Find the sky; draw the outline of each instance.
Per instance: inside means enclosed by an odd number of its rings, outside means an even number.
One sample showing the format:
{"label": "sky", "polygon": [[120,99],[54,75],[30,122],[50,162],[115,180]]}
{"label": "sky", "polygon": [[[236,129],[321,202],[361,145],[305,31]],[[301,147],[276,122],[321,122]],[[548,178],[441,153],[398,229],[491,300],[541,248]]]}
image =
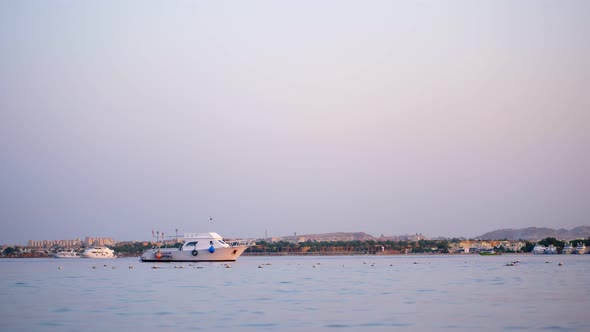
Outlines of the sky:
{"label": "sky", "polygon": [[119,241],[151,239],[151,230],[173,233],[215,231],[227,238],[275,236],[333,232],[364,232],[376,236],[420,233],[427,236],[474,237],[495,229],[532,227],[571,228],[590,223],[590,2],[582,1],[138,1],[7,1],[0,4],[0,244],[26,244],[28,240],[111,237]]}

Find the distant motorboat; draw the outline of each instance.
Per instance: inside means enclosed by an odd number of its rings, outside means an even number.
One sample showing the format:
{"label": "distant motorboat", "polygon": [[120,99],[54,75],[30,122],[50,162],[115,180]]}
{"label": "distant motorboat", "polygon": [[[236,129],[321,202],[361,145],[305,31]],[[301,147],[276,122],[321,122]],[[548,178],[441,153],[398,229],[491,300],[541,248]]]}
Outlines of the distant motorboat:
{"label": "distant motorboat", "polygon": [[537,245],[532,249],[533,254],[537,255],[544,254],[557,254],[557,248],[553,245],[551,244],[547,246],[547,247],[543,245]]}
{"label": "distant motorboat", "polygon": [[157,248],[150,249],[144,252],[140,258],[142,262],[194,262],[235,261],[253,242],[248,240],[225,242],[219,234],[212,232],[206,233],[190,233],[184,235],[182,244],[179,248],[173,247],[171,248],[158,246]]}
{"label": "distant motorboat", "polygon": [[85,249],[81,255],[84,258],[115,258],[116,256],[113,250],[103,246],[95,246]]}
{"label": "distant motorboat", "polygon": [[545,254],[546,248],[544,245],[535,245],[532,251],[535,255]]}
{"label": "distant motorboat", "polygon": [[501,254],[493,249],[481,249],[479,253],[479,254],[483,256],[494,255],[501,255]]}
{"label": "distant motorboat", "polygon": [[52,257],[57,258],[64,259],[81,258],[80,254],[74,250],[72,249],[62,249],[60,250],[59,250],[53,254],[52,253]]}
{"label": "distant motorboat", "polygon": [[575,249],[574,253],[577,254],[585,254],[586,252],[586,247],[584,243],[579,241]]}
{"label": "distant motorboat", "polygon": [[573,253],[574,249],[572,245],[568,242],[564,244],[564,248],[562,250],[562,254],[569,254]]}

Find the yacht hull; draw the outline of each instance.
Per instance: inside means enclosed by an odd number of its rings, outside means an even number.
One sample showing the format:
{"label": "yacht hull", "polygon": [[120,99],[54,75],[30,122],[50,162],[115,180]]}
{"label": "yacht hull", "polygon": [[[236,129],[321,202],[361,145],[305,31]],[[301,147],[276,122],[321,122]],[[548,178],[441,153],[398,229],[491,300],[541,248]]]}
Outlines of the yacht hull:
{"label": "yacht hull", "polygon": [[82,257],[79,255],[67,255],[59,254],[55,254],[51,257],[58,259],[78,259]]}
{"label": "yacht hull", "polygon": [[187,250],[180,250],[176,248],[170,248],[150,249],[143,253],[139,259],[143,262],[231,262],[236,260],[249,246],[232,246],[234,247],[217,248],[211,253],[209,249]]}

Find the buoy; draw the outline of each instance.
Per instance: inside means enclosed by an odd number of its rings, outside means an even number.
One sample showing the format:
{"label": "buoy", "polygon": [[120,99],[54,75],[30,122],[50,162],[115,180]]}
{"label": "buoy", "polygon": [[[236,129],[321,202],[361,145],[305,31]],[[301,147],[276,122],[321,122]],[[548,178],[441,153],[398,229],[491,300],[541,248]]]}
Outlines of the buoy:
{"label": "buoy", "polygon": [[156,256],[156,259],[160,259],[162,256],[161,252],[157,252],[155,256]]}
{"label": "buoy", "polygon": [[209,252],[212,253],[216,252],[215,251],[215,249],[213,245],[212,244],[209,248]]}
{"label": "buoy", "polygon": [[62,268],[62,266],[59,266],[58,269],[61,270]]}

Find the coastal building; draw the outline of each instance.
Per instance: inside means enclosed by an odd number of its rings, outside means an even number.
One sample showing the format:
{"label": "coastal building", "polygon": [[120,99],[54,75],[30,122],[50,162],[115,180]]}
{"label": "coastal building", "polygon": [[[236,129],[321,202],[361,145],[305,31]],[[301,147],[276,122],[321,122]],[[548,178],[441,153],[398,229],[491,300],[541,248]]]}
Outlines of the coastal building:
{"label": "coastal building", "polygon": [[326,242],[351,241],[354,239],[352,235],[348,236],[320,236],[314,237],[314,241],[322,242]]}
{"label": "coastal building", "polygon": [[79,239],[75,239],[73,240],[29,240],[27,246],[27,247],[32,248],[48,248],[56,246],[59,247],[80,247],[82,243]]}
{"label": "coastal building", "polygon": [[426,237],[420,233],[419,233],[414,234],[397,235],[389,236],[385,236],[381,235],[379,239],[381,241],[406,241],[406,242],[425,240],[428,238]]}
{"label": "coastal building", "polygon": [[111,238],[102,238],[86,237],[84,242],[77,238],[72,240],[29,240],[26,247],[33,249],[46,249],[54,247],[65,248],[79,248],[83,246],[105,246],[114,245],[118,242]]}
{"label": "coastal building", "polygon": [[516,252],[520,252],[525,245],[525,242],[521,241],[499,241],[499,246],[503,247],[506,251]]}
{"label": "coastal building", "polygon": [[346,242],[358,240],[359,241],[374,240],[375,238],[365,233],[360,232],[356,233],[352,233],[338,232],[339,233],[316,234],[299,235],[295,234],[291,236],[282,237],[281,240],[294,243],[299,243],[308,241],[319,242],[337,242],[339,241]]}
{"label": "coastal building", "polygon": [[105,246],[114,245],[117,243],[114,239],[110,238],[102,238],[86,237],[84,241],[84,245],[87,246]]}
{"label": "coastal building", "polygon": [[512,252],[520,252],[525,245],[524,241],[495,241],[473,240],[465,240],[463,241],[451,243],[449,251],[455,253],[476,253],[482,250],[489,250],[493,248],[504,248],[505,251]]}

